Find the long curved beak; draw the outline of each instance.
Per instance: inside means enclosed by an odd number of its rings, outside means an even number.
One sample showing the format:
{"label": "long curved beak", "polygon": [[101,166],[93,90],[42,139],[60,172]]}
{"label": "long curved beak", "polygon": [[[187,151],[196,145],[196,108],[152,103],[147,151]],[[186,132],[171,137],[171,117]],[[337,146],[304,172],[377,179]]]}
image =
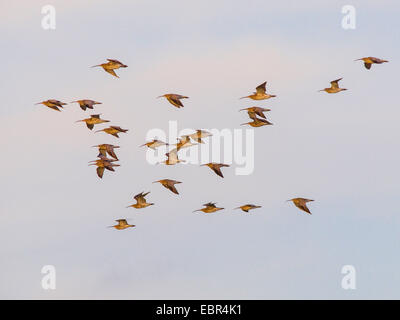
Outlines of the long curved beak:
{"label": "long curved beak", "polygon": [[240,99],[248,98],[250,96],[247,96],[239,98]]}
{"label": "long curved beak", "polygon": [[160,98],[165,96],[163,95],[159,96],[155,98]]}

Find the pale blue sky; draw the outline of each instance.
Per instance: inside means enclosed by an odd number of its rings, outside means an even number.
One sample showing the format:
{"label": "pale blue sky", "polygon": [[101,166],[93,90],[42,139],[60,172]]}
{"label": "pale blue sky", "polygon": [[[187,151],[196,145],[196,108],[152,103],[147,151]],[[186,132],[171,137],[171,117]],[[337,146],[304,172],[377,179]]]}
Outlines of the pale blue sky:
{"label": "pale blue sky", "polygon": [[[307,299],[400,298],[399,219],[399,105],[397,101],[397,71],[399,67],[399,4],[395,1],[329,1],[329,5],[318,1],[202,1],[197,3],[186,1],[25,1],[2,0],[0,8],[0,35],[3,61],[1,78],[2,158],[0,217],[1,233],[0,298],[77,299],[259,299],[294,298]],[[238,98],[247,94],[264,81],[277,97],[257,105],[273,109],[269,117],[274,126],[255,129],[255,172],[248,176],[234,176],[234,167],[224,170],[225,180],[198,166],[150,166],[145,159],[145,150],[140,148],[150,128],[168,129],[168,120],[177,120],[179,128],[239,128],[246,118],[238,109],[254,105]],[[59,113],[34,103],[50,98],[66,101],[87,98],[104,102],[95,111],[130,131],[119,139],[91,132],[83,125],[73,122],[90,115],[72,104]],[[98,179],[93,168],[86,165],[98,154],[91,146],[100,143],[118,143],[121,165],[113,175],[106,172],[103,180]],[[122,78],[116,79],[99,69],[89,69],[107,58],[119,59],[130,67],[116,71]],[[57,290],[45,291],[40,287],[42,265],[53,264],[57,271]],[[57,30],[46,31],[41,28],[41,6],[52,3],[57,11]],[[347,292],[341,288],[341,268],[349,263],[357,269],[357,290]],[[341,29],[342,5],[353,4],[358,12],[356,30]],[[156,97],[169,91],[189,95],[184,109],[176,109]],[[156,205],[143,210],[126,209],[133,195],[142,191],[152,191],[147,198]],[[309,205],[314,215],[307,215],[284,201],[296,195],[316,200]],[[191,213],[207,201],[215,201],[226,209],[213,216]],[[167,177],[181,181],[179,197],[151,181]],[[341,83],[348,91],[332,96],[318,91],[340,76],[344,78]],[[374,66],[368,71],[355,59],[369,55],[391,60],[388,64]],[[138,227],[120,232],[105,227],[123,216]],[[248,215],[231,209],[245,203],[255,203],[264,207]]]}

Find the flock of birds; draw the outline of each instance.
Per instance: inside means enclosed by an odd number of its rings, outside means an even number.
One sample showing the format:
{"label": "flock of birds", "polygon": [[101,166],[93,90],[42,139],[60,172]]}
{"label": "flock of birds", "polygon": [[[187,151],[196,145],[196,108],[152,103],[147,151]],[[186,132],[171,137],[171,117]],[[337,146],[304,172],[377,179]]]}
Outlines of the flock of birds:
{"label": "flock of birds", "polygon": [[[163,163],[166,165],[174,165],[183,161],[177,156],[180,149],[189,147],[204,143],[203,139],[212,135],[210,132],[198,129],[192,134],[179,137],[177,143],[173,144],[174,148],[165,154],[168,158]],[[95,165],[98,177],[102,179],[105,169],[115,172],[114,168],[120,165],[114,162],[120,161],[119,160],[114,150],[120,146],[108,144],[101,144],[92,146],[98,148],[99,153],[96,160],[90,161],[88,165]],[[260,127],[266,125],[273,125],[266,118],[264,113],[272,110],[254,106],[238,110],[241,111],[246,111],[251,121],[241,125],[249,125],[253,127]],[[256,87],[256,91],[251,94],[240,99],[246,98],[257,101],[264,100],[276,97],[275,95],[267,93],[266,88],[267,81]],[[107,72],[115,77],[119,78],[115,71],[120,68],[126,68],[128,66],[115,59],[106,59],[109,61],[92,67],[101,67]],[[129,206],[138,209],[142,209],[155,204],[147,202],[146,197],[150,192],[142,192],[134,196],[135,203]],[[189,97],[172,93],[159,96],[158,98],[164,98],[172,105],[177,108],[185,107],[180,100],[189,98]],[[109,120],[101,119],[100,114],[93,114],[89,117],[76,122],[85,122],[88,129],[92,130],[95,125],[111,122]],[[299,197],[288,200],[292,202],[295,206],[306,213],[312,214],[306,204],[314,200]],[[158,183],[175,194],[180,194],[174,185],[182,183],[182,182],[170,179],[162,179],[152,183]],[[118,138],[120,133],[126,133],[129,129],[124,129],[118,126],[110,126],[94,132],[104,132]],[[54,99],[38,102],[56,111],[61,111],[66,103]],[[70,102],[79,104],[80,108],[84,111],[88,109],[93,110],[94,106],[102,103],[92,100],[84,99]],[[366,69],[370,69],[373,64],[381,64],[389,61],[373,57],[365,57],[354,61],[362,60]],[[203,208],[193,211],[196,212],[213,213],[225,208],[217,207],[215,202],[210,202],[203,205]],[[337,93],[348,89],[339,87],[339,79],[331,81],[331,86],[318,91],[324,91],[330,94]],[[221,168],[230,166],[223,163],[215,163],[211,162],[200,166],[207,166],[219,176],[224,178]],[[170,146],[170,144],[157,139],[154,139],[140,146],[155,149],[162,146]],[[126,219],[117,219],[117,224],[109,227],[121,230],[136,226],[129,224]],[[261,206],[252,204],[245,204],[236,208],[246,212],[254,209],[261,208]]]}

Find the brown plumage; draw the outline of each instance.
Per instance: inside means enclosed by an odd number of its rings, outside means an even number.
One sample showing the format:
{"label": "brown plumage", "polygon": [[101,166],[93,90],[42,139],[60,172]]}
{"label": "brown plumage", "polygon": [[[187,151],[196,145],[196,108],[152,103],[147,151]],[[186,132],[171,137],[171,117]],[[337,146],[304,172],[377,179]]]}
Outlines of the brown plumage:
{"label": "brown plumage", "polygon": [[99,124],[103,123],[110,122],[109,120],[105,120],[100,118],[100,114],[94,114],[89,116],[91,117],[81,120],[75,121],[78,122],[85,122],[88,128],[88,129],[92,130],[95,124]]}
{"label": "brown plumage", "polygon": [[178,142],[176,146],[176,147],[178,151],[183,148],[185,148],[196,145],[197,144],[193,144],[190,140],[190,135],[184,135],[179,138],[178,137]]}
{"label": "brown plumage", "polygon": [[309,202],[310,202],[315,200],[312,200],[304,198],[294,198],[286,201],[291,201],[293,202],[295,206],[311,215],[311,213],[306,204]]}
{"label": "brown plumage", "polygon": [[122,230],[130,227],[135,227],[135,225],[128,224],[126,219],[117,219],[119,220],[114,220],[119,223],[118,224],[113,226],[109,226],[109,228],[114,228],[118,230]]}
{"label": "brown plumage", "polygon": [[213,135],[209,132],[204,130],[197,129],[195,133],[188,135],[192,140],[198,143],[204,143],[204,141],[202,141],[202,138],[205,138]]}
{"label": "brown plumage", "polygon": [[204,208],[193,211],[194,212],[203,211],[201,212],[208,213],[212,213],[221,210],[225,209],[224,208],[220,208],[215,206],[215,203],[209,202],[210,203],[203,204]]}
{"label": "brown plumage", "polygon": [[111,126],[107,128],[101,130],[95,131],[95,133],[103,131],[104,132],[114,136],[118,138],[119,138],[118,134],[122,132],[123,133],[125,133],[129,130],[127,129],[122,129],[121,127],[117,126]]}
{"label": "brown plumage", "polygon": [[129,206],[126,208],[133,207],[139,209],[144,208],[155,204],[153,203],[148,203],[145,198],[145,196],[149,194],[151,192],[144,193],[142,192],[134,196],[134,198],[137,202],[136,203]]}
{"label": "brown plumage", "polygon": [[103,103],[92,100],[88,99],[85,99],[81,100],[73,101],[70,103],[78,103],[81,109],[85,111],[88,107],[88,109],[93,109],[94,105],[98,104],[102,104]]}
{"label": "brown plumage", "polygon": [[339,86],[338,82],[344,78],[339,78],[339,79],[331,81],[331,87],[329,88],[325,88],[318,91],[324,91],[328,93],[336,93],[347,90],[348,89],[343,88],[339,88]]}
{"label": "brown plumage", "polygon": [[249,125],[253,127],[259,127],[267,125],[272,125],[274,124],[265,119],[257,118],[255,115],[253,119],[253,120],[254,121],[241,124],[242,125]]}
{"label": "brown plumage", "polygon": [[163,95],[156,98],[158,98],[165,97],[168,101],[169,102],[174,106],[178,108],[184,107],[184,106],[180,100],[189,98],[189,97],[177,94],[165,94]]}
{"label": "brown plumage", "polygon": [[58,111],[62,111],[58,108],[63,108],[64,104],[65,105],[67,104],[58,100],[52,99],[48,99],[50,100],[43,101],[35,104],[35,105],[42,104],[52,109]]}
{"label": "brown plumage", "polygon": [[363,57],[365,58],[356,59],[355,61],[363,60],[365,68],[369,70],[371,68],[372,64],[380,64],[384,63],[389,62],[389,61],[381,59],[374,57]]}
{"label": "brown plumage", "polygon": [[115,171],[113,167],[121,166],[119,164],[115,164],[112,162],[118,161],[114,159],[110,159],[102,155],[101,154],[100,159],[90,161],[89,167],[91,165],[96,165],[97,167],[96,171],[99,178],[102,178],[104,173],[105,168],[106,169],[110,171]]}
{"label": "brown plumage", "polygon": [[163,179],[161,180],[155,181],[152,183],[159,183],[166,188],[176,194],[179,194],[175,186],[175,184],[179,184],[182,182],[178,181],[169,179]]}
{"label": "brown plumage", "polygon": [[174,165],[181,162],[185,162],[184,161],[179,159],[177,154],[178,150],[175,148],[164,155],[168,156],[167,157],[167,159],[160,163],[163,163],[167,165]]}
{"label": "brown plumage", "polygon": [[256,87],[256,92],[255,92],[252,94],[251,95],[240,98],[240,99],[249,98],[253,100],[263,100],[268,99],[274,97],[276,97],[276,95],[271,95],[266,93],[266,86],[267,82],[265,82],[260,85]]}
{"label": "brown plumage", "polygon": [[234,209],[240,209],[245,212],[249,212],[249,210],[260,208],[262,207],[260,206],[259,206],[251,204],[247,204],[236,208]]}
{"label": "brown plumage", "polygon": [[120,68],[124,68],[129,67],[117,60],[113,59],[107,59],[108,61],[109,62],[93,66],[91,67],[102,67],[105,71],[118,78],[120,77],[113,71]]}
{"label": "brown plumage", "polygon": [[116,148],[120,148],[119,146],[115,146],[110,144],[100,144],[92,147],[97,147],[99,151],[99,153],[98,157],[104,156],[104,157],[108,154],[115,159],[118,160],[118,158],[114,150]]}
{"label": "brown plumage", "polygon": [[269,109],[258,107],[254,106],[256,107],[251,107],[238,110],[241,111],[245,110],[247,111],[250,118],[254,120],[254,119],[256,116],[256,115],[262,118],[266,119],[266,115],[265,117],[264,113],[265,112],[271,111],[271,109]]}
{"label": "brown plumage", "polygon": [[229,167],[229,165],[220,163],[207,163],[200,166],[207,166],[211,169],[219,176],[223,178],[224,178],[223,173],[222,175],[221,168],[224,167]]}
{"label": "brown plumage", "polygon": [[147,146],[147,147],[152,149],[154,150],[158,147],[165,145],[169,145],[169,144],[157,139],[155,139],[142,145],[139,147]]}

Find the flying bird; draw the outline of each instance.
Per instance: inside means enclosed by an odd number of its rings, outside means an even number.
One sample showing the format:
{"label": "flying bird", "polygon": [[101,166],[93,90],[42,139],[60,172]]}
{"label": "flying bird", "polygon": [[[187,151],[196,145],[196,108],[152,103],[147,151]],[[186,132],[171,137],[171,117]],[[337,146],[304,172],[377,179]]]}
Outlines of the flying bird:
{"label": "flying bird", "polygon": [[369,70],[371,68],[372,64],[380,64],[385,63],[390,61],[380,59],[375,57],[365,57],[363,58],[358,59],[354,60],[357,61],[361,60],[365,62],[364,63],[365,68]]}
{"label": "flying bird", "polygon": [[166,188],[176,194],[179,194],[175,186],[175,184],[179,184],[182,182],[178,181],[169,179],[163,179],[161,180],[155,181],[152,183],[159,183]]}
{"label": "flying bird", "polygon": [[197,129],[195,133],[188,135],[192,140],[198,143],[204,143],[204,141],[202,139],[213,135],[209,132],[204,130]]}
{"label": "flying bird", "polygon": [[83,99],[83,100],[72,101],[71,103],[78,103],[81,109],[85,111],[88,107],[88,109],[93,109],[94,105],[98,104],[102,104],[103,103],[92,100],[87,99]]}
{"label": "flying bird", "polygon": [[67,104],[58,100],[52,99],[48,99],[50,100],[43,101],[35,104],[35,105],[42,104],[52,109],[58,111],[62,111],[58,108],[63,108],[64,104],[65,105]]}
{"label": "flying bird", "polygon": [[99,178],[102,178],[104,173],[105,168],[106,169],[110,171],[115,171],[113,167],[121,166],[118,164],[117,164],[112,163],[118,160],[110,159],[104,156],[100,156],[100,159],[95,160],[91,161],[90,162],[89,166],[92,165],[96,165],[97,167],[96,171]]}
{"label": "flying bird", "polygon": [[128,224],[126,219],[119,219],[114,221],[118,222],[118,224],[117,225],[109,226],[109,228],[114,228],[118,230],[122,230],[130,227],[135,227],[135,225]]}
{"label": "flying bird", "polygon": [[145,198],[145,196],[149,194],[151,192],[144,193],[142,192],[134,196],[134,198],[137,202],[136,203],[129,206],[126,208],[133,207],[139,209],[144,208],[155,204],[153,203],[148,203]]}
{"label": "flying bird", "polygon": [[306,204],[309,202],[314,201],[314,200],[307,199],[303,198],[294,198],[286,201],[291,201],[293,202],[295,206],[311,215],[311,213]]}
{"label": "flying bird", "polygon": [[165,145],[170,145],[167,143],[157,139],[153,139],[153,140],[142,145],[139,147],[147,146],[147,147],[152,149],[154,150],[158,147]]}
{"label": "flying bird", "polygon": [[224,178],[223,173],[222,175],[221,168],[224,167],[229,167],[229,165],[220,163],[207,163],[200,166],[207,166],[211,169],[219,176],[223,178]]}
{"label": "flying bird", "polygon": [[176,144],[176,148],[179,152],[180,149],[196,145],[197,144],[193,144],[190,140],[190,135],[184,135],[177,139],[178,141],[177,146]]}
{"label": "flying bird", "polygon": [[189,98],[189,97],[177,94],[165,94],[158,97],[157,98],[165,97],[168,101],[169,102],[174,106],[178,108],[184,107],[184,106],[180,100]]}
{"label": "flying bird", "polygon": [[90,115],[90,118],[88,118],[81,120],[75,121],[78,122],[85,122],[88,128],[88,129],[92,130],[95,124],[99,124],[103,123],[110,122],[109,120],[105,120],[100,118],[100,114],[93,114],[95,115]]}
{"label": "flying bird", "polygon": [[167,157],[167,159],[160,163],[163,163],[167,165],[174,165],[181,162],[185,162],[184,161],[179,159],[177,154],[178,150],[175,148],[164,155],[168,156]]}
{"label": "flying bird", "polygon": [[276,95],[271,95],[266,93],[266,83],[268,82],[265,82],[260,85],[256,87],[256,92],[255,92],[252,94],[251,95],[240,98],[241,99],[245,98],[249,98],[253,100],[263,100],[268,99],[274,97],[276,97]]}
{"label": "flying bird", "polygon": [[102,67],[105,71],[118,78],[120,77],[113,71],[120,68],[124,68],[129,67],[117,60],[113,59],[107,59],[108,62],[106,63],[101,64],[93,66],[91,67]]}
{"label": "flying bird", "polygon": [[204,208],[193,211],[194,212],[201,211],[205,213],[212,213],[221,210],[225,209],[224,208],[220,208],[215,206],[215,203],[209,202],[210,203],[203,204]]}
{"label": "flying bird", "polygon": [[258,116],[262,118],[266,119],[266,117],[264,114],[264,112],[268,112],[272,110],[270,109],[258,107],[254,106],[256,107],[252,107],[241,109],[238,111],[242,111],[246,110],[247,111],[250,118],[254,120],[255,117]]}
{"label": "flying bird", "polygon": [[318,91],[324,91],[328,93],[337,93],[341,91],[348,90],[344,88],[339,88],[339,86],[338,82],[344,78],[339,78],[341,79],[334,80],[329,83],[331,83],[331,87],[329,88],[325,88]]}
{"label": "flying bird", "polygon": [[118,138],[119,138],[118,133],[125,133],[129,130],[127,129],[122,129],[121,127],[117,126],[111,126],[107,128],[101,130],[95,131],[95,133],[100,132],[102,131],[106,133],[114,136]]}
{"label": "flying bird", "polygon": [[259,206],[251,204],[247,204],[236,208],[234,209],[240,209],[245,212],[249,212],[249,210],[260,208],[262,207],[260,206]]}
{"label": "flying bird", "polygon": [[272,125],[274,124],[265,119],[258,118],[255,116],[254,115],[253,121],[241,124],[242,125],[247,125],[247,124],[253,127],[259,127],[267,125]]}
{"label": "flying bird", "polygon": [[105,158],[107,154],[114,158],[114,159],[118,160],[118,158],[114,150],[116,148],[120,148],[119,146],[115,146],[110,144],[100,144],[92,147],[97,147],[99,151],[99,153],[98,157],[104,156]]}

